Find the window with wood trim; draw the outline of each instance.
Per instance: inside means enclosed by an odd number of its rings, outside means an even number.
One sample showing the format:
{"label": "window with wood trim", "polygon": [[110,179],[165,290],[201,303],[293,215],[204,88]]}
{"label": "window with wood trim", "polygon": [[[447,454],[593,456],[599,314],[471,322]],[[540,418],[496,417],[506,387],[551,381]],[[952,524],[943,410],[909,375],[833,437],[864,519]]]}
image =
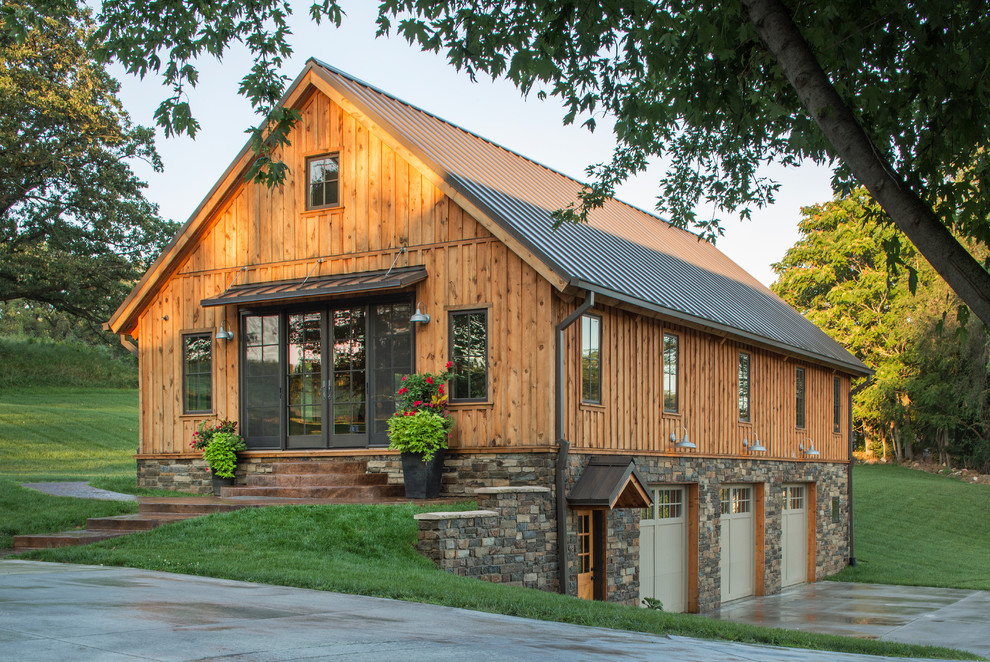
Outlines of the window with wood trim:
{"label": "window with wood trim", "polygon": [[796,404],[795,419],[796,427],[800,428],[804,428],[806,423],[806,399],[805,368],[796,368],[795,379],[795,400]]}
{"label": "window with wood trim", "polygon": [[487,309],[449,312],[449,334],[450,342],[449,355],[453,374],[450,387],[450,402],[485,401],[488,397],[488,352]]}
{"label": "window with wood trim", "polygon": [[581,356],[582,378],[582,401],[586,403],[601,404],[601,318],[590,315],[583,315],[581,322]]}
{"label": "window with wood trim", "polygon": [[676,334],[663,333],[663,412],[674,413],[678,412],[678,385],[679,351],[679,338]]}
{"label": "window with wood trim", "polygon": [[834,377],[833,386],[833,433],[839,433],[841,429],[841,415],[842,411],[841,402],[841,377]]}
{"label": "window with wood trim", "polygon": [[183,409],[185,414],[206,413],[212,412],[212,350],[213,342],[211,333],[183,334]]}
{"label": "window with wood trim", "polygon": [[750,400],[751,396],[750,373],[750,366],[751,362],[750,355],[746,353],[740,353],[738,364],[738,406],[739,420],[743,422],[751,422],[751,411]]}
{"label": "window with wood trim", "polygon": [[337,206],[339,205],[339,156],[334,154],[307,158],[307,209],[314,209]]}

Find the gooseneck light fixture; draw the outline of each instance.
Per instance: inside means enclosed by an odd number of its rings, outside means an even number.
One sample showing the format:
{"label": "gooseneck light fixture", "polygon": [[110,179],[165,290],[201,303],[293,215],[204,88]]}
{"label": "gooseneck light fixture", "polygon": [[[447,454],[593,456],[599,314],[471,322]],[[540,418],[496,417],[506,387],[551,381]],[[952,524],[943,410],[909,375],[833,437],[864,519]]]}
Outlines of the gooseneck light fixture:
{"label": "gooseneck light fixture", "polygon": [[234,334],[232,330],[227,330],[225,326],[225,321],[221,321],[220,329],[215,334],[216,339],[220,340],[229,341],[234,338]]}
{"label": "gooseneck light fixture", "polygon": [[744,448],[750,452],[766,452],[767,449],[762,444],[759,440],[757,433],[754,432],[754,439],[751,443],[744,436],[743,444]]}
{"label": "gooseneck light fixture", "polygon": [[[670,433],[670,440],[674,445],[675,448],[682,449],[695,449],[697,448],[695,444],[689,440],[687,429],[682,425],[678,425],[675,429],[675,431]],[[676,434],[678,430],[683,430],[683,435],[679,440]]]}
{"label": "gooseneck light fixture", "polygon": [[809,457],[816,457],[820,455],[819,451],[815,449],[810,437],[806,437],[807,441],[807,445],[804,443],[799,444],[799,450],[804,456]]}
{"label": "gooseneck light fixture", "polygon": [[415,312],[411,317],[410,320],[413,323],[417,323],[428,324],[431,319],[429,315],[421,312],[418,303]]}

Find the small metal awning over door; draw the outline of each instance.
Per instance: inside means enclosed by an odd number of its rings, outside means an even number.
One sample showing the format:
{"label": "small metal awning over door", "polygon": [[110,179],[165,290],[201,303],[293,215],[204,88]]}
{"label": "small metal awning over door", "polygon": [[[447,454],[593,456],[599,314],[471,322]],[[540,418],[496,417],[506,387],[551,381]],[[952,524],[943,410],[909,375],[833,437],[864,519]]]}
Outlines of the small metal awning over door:
{"label": "small metal awning over door", "polygon": [[631,456],[594,456],[568,496],[567,501],[569,506],[587,508],[645,508],[651,506],[652,498],[646,482],[636,469],[635,462]]}
{"label": "small metal awning over door", "polygon": [[214,298],[200,300],[203,307],[255,303],[261,303],[363,292],[399,290],[426,279],[428,275],[425,265],[392,269],[390,272],[385,270],[259,283],[236,285]]}

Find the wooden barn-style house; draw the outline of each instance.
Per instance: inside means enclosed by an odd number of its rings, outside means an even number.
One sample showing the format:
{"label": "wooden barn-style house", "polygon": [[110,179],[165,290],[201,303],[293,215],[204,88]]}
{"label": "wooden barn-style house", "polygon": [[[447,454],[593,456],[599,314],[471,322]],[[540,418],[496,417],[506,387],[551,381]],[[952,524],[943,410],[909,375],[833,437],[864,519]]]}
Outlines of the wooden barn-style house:
{"label": "wooden barn-style house", "polygon": [[270,188],[244,179],[254,156],[246,146],[108,323],[126,344],[136,344],[140,368],[139,485],[206,492],[210,474],[190,442],[198,424],[220,418],[236,420],[247,444],[230,495],[339,496],[372,500],[401,493],[401,464],[387,446],[386,424],[402,374],[454,368],[448,394],[455,423],[444,474],[444,495],[473,495],[477,489],[517,485],[549,487],[551,529],[545,546],[524,562],[554,564],[556,574],[548,589],[632,604],[654,597],[669,611],[707,611],[735,598],[773,593],[790,584],[813,581],[844,567],[850,554],[850,380],[869,373],[865,366],[711,245],[638,209],[611,199],[584,224],[553,228],[551,213],[573,202],[582,184],[312,59],[282,100],[302,115],[281,158],[292,168],[283,187]]}

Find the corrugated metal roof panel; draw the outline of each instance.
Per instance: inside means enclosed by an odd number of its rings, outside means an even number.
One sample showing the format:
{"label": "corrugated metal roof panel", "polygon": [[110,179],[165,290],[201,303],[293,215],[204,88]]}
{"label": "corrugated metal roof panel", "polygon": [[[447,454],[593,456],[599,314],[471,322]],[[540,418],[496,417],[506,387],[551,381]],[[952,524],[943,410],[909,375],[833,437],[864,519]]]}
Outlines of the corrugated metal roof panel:
{"label": "corrugated metal roof panel", "polygon": [[614,199],[591,213],[587,224],[565,224],[554,230],[551,213],[577,201],[581,183],[397,99],[326,64],[314,60],[325,72],[326,79],[374,120],[445,177],[448,183],[483,209],[508,232],[567,280],[606,294],[720,329],[740,331],[742,336],[762,340],[861,374],[869,372],[865,365],[709,243],[646,212]]}

